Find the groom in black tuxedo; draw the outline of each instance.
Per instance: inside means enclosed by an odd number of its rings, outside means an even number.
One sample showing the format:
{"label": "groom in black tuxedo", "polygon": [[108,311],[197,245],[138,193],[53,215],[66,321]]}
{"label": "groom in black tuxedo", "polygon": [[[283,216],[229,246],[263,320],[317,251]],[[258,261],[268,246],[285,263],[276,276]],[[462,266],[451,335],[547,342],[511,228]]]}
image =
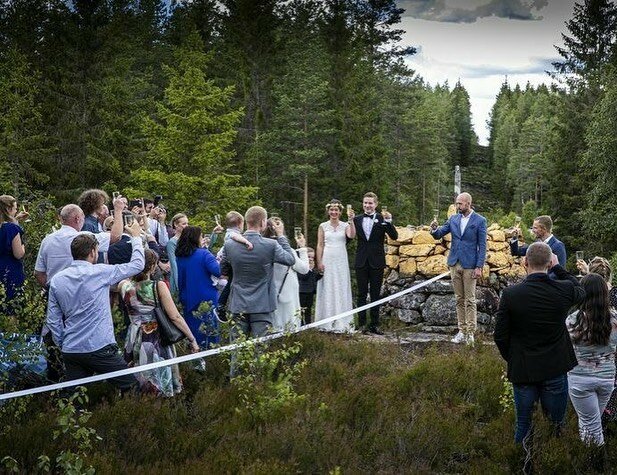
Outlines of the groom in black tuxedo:
{"label": "groom in black tuxedo", "polygon": [[[363,207],[364,213],[355,217],[354,222],[356,229],[356,235],[358,240],[355,263],[357,284],[358,288],[357,301],[357,307],[365,305],[369,290],[371,303],[379,300],[385,265],[384,238],[386,233],[393,239],[398,239],[398,233],[392,223],[392,215],[386,211],[382,214],[376,212],[378,201],[377,194],[368,191],[363,198]],[[379,328],[379,306],[370,308],[370,318],[367,325],[366,311],[358,311],[358,320],[359,326],[362,331],[381,335],[382,333]]]}

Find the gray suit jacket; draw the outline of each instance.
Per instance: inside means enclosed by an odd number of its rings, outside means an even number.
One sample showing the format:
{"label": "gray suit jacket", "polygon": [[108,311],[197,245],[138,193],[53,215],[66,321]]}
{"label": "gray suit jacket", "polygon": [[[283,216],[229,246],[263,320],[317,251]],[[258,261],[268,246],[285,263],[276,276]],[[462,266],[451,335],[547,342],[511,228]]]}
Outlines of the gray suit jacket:
{"label": "gray suit jacket", "polygon": [[258,232],[248,231],[243,235],[255,246],[250,251],[242,244],[230,239],[225,243],[224,248],[225,259],[231,264],[233,272],[228,310],[232,313],[268,313],[276,310],[277,298],[277,292],[272,277],[274,263],[292,266],[295,262],[295,255],[286,237],[280,237],[275,240],[262,237]]}

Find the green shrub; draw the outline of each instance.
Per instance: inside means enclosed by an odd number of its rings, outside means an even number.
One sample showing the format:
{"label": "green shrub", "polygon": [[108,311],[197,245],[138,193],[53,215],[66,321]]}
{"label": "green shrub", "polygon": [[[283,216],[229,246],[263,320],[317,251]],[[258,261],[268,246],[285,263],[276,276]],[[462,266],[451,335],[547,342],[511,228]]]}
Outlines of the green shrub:
{"label": "green shrub", "polygon": [[[265,352],[296,348],[287,363],[307,362],[292,378],[292,390],[303,398],[259,412],[259,420],[248,416],[246,398],[263,393],[258,384],[254,387],[226,382],[227,364],[224,357],[210,359],[204,373],[194,371],[191,364],[181,364],[186,390],[172,399],[132,396],[117,398],[106,384],[89,388],[90,401],[82,408],[93,414],[87,423],[102,439],[82,456],[84,467],[91,465],[100,473],[510,473],[520,471],[523,452],[513,443],[514,411],[504,411],[499,401],[505,389],[501,377],[504,366],[494,346],[470,348],[441,344],[407,346],[366,341],[358,337],[310,332],[273,343]],[[24,400],[9,410],[0,409],[0,444],[0,459],[9,455],[23,472],[37,472],[37,456],[48,453],[50,459],[68,448],[67,441],[53,440],[51,422],[59,415],[49,396],[41,395]],[[550,425],[539,412],[535,415],[536,429],[533,463],[537,473],[587,472],[588,450],[579,442],[575,414],[571,409],[561,438],[553,438]],[[617,462],[609,439],[609,466]],[[9,417],[14,409],[18,415],[14,423]],[[269,373],[276,382],[280,370]]]}

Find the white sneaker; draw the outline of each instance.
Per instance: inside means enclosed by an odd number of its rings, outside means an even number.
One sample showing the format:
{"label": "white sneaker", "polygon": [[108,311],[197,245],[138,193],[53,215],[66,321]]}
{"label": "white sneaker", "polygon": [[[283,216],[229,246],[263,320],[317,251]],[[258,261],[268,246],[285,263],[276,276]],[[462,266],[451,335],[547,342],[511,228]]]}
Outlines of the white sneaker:
{"label": "white sneaker", "polygon": [[458,344],[463,342],[464,340],[465,342],[465,336],[463,332],[459,331],[451,340],[451,342],[456,343]]}
{"label": "white sneaker", "polygon": [[466,336],[465,341],[466,345],[470,346],[474,346],[475,341],[474,340],[474,335],[472,334],[470,334]]}

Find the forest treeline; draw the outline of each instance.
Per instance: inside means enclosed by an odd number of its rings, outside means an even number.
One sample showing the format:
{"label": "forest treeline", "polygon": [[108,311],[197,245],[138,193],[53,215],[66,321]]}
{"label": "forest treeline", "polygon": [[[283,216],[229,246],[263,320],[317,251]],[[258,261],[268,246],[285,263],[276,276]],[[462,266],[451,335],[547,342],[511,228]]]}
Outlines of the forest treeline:
{"label": "forest treeline", "polygon": [[502,209],[520,212],[526,203],[531,203],[538,213],[547,213],[553,217],[559,237],[563,239],[572,255],[575,249],[586,250],[589,258],[594,254],[610,256],[617,250],[617,7],[612,0],[584,0],[577,3],[562,35],[564,46],[556,48],[561,60],[553,63],[551,75],[556,81],[555,85],[523,88],[503,83],[491,113],[489,151],[493,197]]}
{"label": "forest treeline", "polygon": [[470,164],[477,139],[471,127],[469,95],[461,85],[429,87],[405,65],[404,58],[415,51],[401,44],[401,12],[394,0],[200,0],[172,3],[156,0],[4,0],[0,17],[0,188],[23,198],[34,190],[53,196],[58,204],[73,200],[83,188],[98,187],[135,196],[162,194],[171,212],[182,210],[204,223],[214,214],[259,202],[293,220],[301,219],[304,183],[308,184],[311,225],[324,219],[323,207],[333,196],[358,207],[363,193],[373,189],[405,222],[428,221],[440,199],[442,209],[450,197],[453,164]]}
{"label": "forest treeline", "polygon": [[85,188],[98,187],[135,197],[163,194],[170,212],[185,211],[197,222],[213,224],[211,215],[258,202],[300,225],[304,185],[308,188],[310,228],[324,218],[323,206],[332,196],[357,205],[364,191],[373,189],[403,224],[429,221],[435,208],[444,209],[451,199],[453,165],[463,166],[463,183],[483,199],[477,201],[484,212],[498,216],[524,209],[553,215],[557,232],[571,250],[579,248],[607,255],[617,251],[617,202],[613,158],[617,151],[617,14],[613,0],[580,0],[564,30],[564,47],[556,49],[561,58],[551,72],[556,85],[520,88],[504,81],[491,113],[489,149],[479,147],[471,125],[469,94],[461,84],[429,86],[404,63],[415,50],[401,42],[401,10],[394,0],[199,0],[170,3],[163,0],[2,0],[0,6],[0,188],[23,199],[35,194],[51,197],[57,205],[73,200]]}

